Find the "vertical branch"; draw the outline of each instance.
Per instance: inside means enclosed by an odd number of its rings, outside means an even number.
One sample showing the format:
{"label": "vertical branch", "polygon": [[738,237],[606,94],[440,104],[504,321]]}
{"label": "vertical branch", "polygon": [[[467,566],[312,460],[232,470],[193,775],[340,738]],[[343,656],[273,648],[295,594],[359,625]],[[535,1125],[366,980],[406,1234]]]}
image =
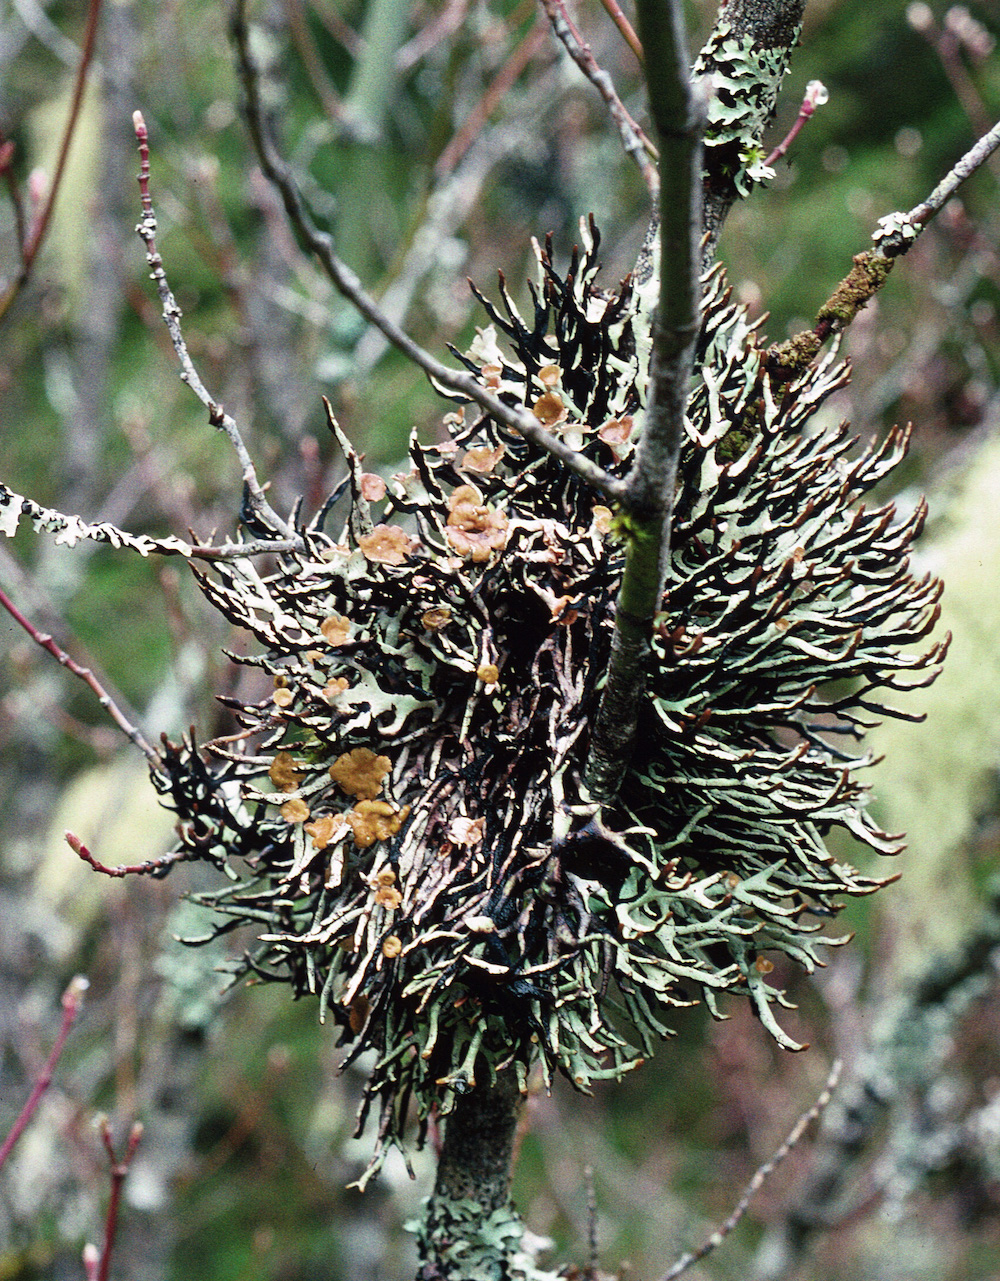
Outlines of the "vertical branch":
{"label": "vertical branch", "polygon": [[500,1075],[493,1086],[480,1085],[456,1100],[454,1110],[449,1114],[433,1193],[428,1203],[419,1242],[421,1265],[417,1281],[466,1281],[470,1278],[510,1276],[510,1256],[520,1247],[521,1226],[509,1198],[511,1169],[521,1098],[513,1071]]}
{"label": "vertical branch", "polygon": [[610,664],[595,725],[586,773],[587,785],[595,799],[608,802],[616,794],[632,752],[654,614],[660,606],[667,572],[674,487],[699,318],[699,243],[701,224],[701,145],[702,113],[689,80],[682,13],[678,0],[640,0],[637,9],[650,106],[660,152],[660,270],[645,418],[633,468],[627,477],[622,522],[626,540],[626,563],[618,603]]}

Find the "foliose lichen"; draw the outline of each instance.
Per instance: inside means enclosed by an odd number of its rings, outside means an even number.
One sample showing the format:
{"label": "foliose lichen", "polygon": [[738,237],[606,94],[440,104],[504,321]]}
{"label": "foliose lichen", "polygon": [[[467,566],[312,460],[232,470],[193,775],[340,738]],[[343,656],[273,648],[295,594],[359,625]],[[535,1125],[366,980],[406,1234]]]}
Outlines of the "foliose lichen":
{"label": "foliose lichen", "polygon": [[[241,731],[215,742],[169,744],[157,785],[179,818],[177,857],[214,863],[223,884],[195,897],[219,915],[218,932],[250,924],[258,943],[237,969],[315,997],[337,1026],[349,1060],[374,1050],[361,1116],[379,1110],[375,1168],[387,1144],[402,1142],[411,1102],[422,1129],[477,1083],[511,1073],[523,1091],[535,1064],[584,1088],[634,1067],[669,1030],[671,1008],[702,997],[716,1013],[722,994],[744,995],[781,1045],[797,1047],[775,1019],[774,954],[810,969],[822,963],[823,929],[845,895],[866,895],[884,882],[837,861],[824,845],[828,832],[843,828],[880,854],[898,847],[871,819],[858,773],[870,760],[856,742],[889,693],[929,680],[942,649],[913,650],[935,623],[939,584],[909,575],[907,554],[924,518],[862,503],[903,456],[906,432],[863,446],[842,427],[816,427],[815,412],[848,375],[834,353],[785,384],[771,383],[753,328],[717,270],[707,279],[696,372],[679,470],[669,579],[655,638],[635,757],[616,807],[597,815],[580,779],[609,649],[624,554],[608,509],[562,465],[492,420],[459,407],[445,417],[446,439],[430,447],[411,440],[408,468],[385,482],[365,471],[346,439],[350,515],[337,535],[325,531],[336,494],[310,520],[295,518],[303,546],[262,572],[250,558],[220,562],[198,578],[208,599],[259,646],[236,660],[266,674],[271,691],[253,703],[226,698]],[[628,280],[616,291],[597,288],[598,238],[591,226],[564,277],[538,248],[540,280],[524,319],[505,290],[464,363],[508,402],[530,406],[560,437],[616,473],[627,469],[641,423],[649,324]],[[1,490],[0,527],[11,528],[22,510],[45,526],[46,511]],[[72,536],[107,537],[106,528],[80,526]]]}

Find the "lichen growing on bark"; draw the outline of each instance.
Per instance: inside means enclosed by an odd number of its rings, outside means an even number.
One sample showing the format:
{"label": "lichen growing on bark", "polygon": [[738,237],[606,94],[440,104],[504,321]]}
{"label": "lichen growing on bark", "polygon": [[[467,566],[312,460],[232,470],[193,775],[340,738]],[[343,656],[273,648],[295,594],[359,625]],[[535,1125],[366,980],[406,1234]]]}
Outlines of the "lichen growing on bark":
{"label": "lichen growing on bark", "polygon": [[[843,428],[814,428],[814,413],[847,376],[833,355],[780,386],[767,373],[753,328],[716,272],[706,282],[703,329],[679,472],[670,573],[656,632],[636,754],[617,805],[598,814],[580,781],[610,642],[627,530],[578,478],[507,429],[462,407],[445,416],[448,439],[429,447],[412,440],[408,467],[387,483],[366,473],[348,444],[350,509],[342,530],[327,532],[332,503],[296,526],[303,543],[264,572],[249,558],[220,562],[198,578],[209,601],[258,642],[239,662],[265,672],[272,690],[254,702],[228,702],[243,734],[214,742],[169,744],[157,783],[179,820],[178,857],[215,863],[222,885],[196,897],[219,915],[219,931],[250,924],[258,944],[236,968],[317,998],[352,1058],[374,1050],[362,1114],[378,1109],[376,1156],[402,1139],[412,1103],[422,1134],[433,1110],[446,1116],[469,1090],[501,1080],[524,1091],[535,1064],[584,1088],[634,1067],[669,1030],[671,1008],[701,996],[717,1011],[721,994],[745,995],[780,1043],[795,1047],[774,1016],[773,954],[784,954],[809,970],[822,961],[822,928],[844,895],[868,894],[882,882],[837,862],[823,844],[830,829],[844,828],[881,853],[896,847],[870,818],[858,773],[869,761],[855,742],[887,692],[927,679],[941,651],[914,652],[936,617],[937,584],[909,576],[906,556],[922,521],[862,503],[903,454],[905,434],[862,447]],[[507,401],[534,408],[563,439],[612,471],[624,472],[642,421],[649,333],[631,285],[598,289],[597,235],[584,227],[584,247],[561,277],[543,249],[529,317],[522,318],[505,292],[464,363]],[[0,526],[26,510],[44,525],[44,511],[2,490]]]}

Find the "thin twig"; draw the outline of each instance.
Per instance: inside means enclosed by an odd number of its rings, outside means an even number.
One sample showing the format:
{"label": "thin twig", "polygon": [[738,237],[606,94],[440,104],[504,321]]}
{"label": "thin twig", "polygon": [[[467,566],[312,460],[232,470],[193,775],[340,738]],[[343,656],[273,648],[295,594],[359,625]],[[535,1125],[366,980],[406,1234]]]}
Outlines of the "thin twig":
{"label": "thin twig", "polygon": [[260,523],[277,532],[291,535],[292,529],[269,505],[256,475],[255,468],[236,422],[208,393],[189,355],[180,325],[182,313],[166,278],[163,262],[155,243],[157,221],[149,190],[150,179],[148,133],[141,111],[135,111],[133,120],[140,158],[140,172],[138,177],[143,215],[135,230],[146,246],[147,260],[163,307],[163,317],[182,368],[181,378],[209,411],[209,424],[222,430],[230,440],[240,464],[249,507]]}
{"label": "thin twig", "polygon": [[597,89],[606,103],[619,133],[625,151],[637,164],[648,189],[655,199],[659,189],[659,174],[649,157],[657,158],[657,149],[624,106],[608,73],[599,66],[590,48],[568,14],[564,0],[542,0],[542,5],[555,34],[584,75]]}
{"label": "thin twig", "polygon": [[106,1219],[104,1244],[96,1267],[93,1273],[94,1281],[107,1281],[112,1253],[118,1226],[118,1214],[122,1189],[130,1166],[145,1130],[141,1122],[135,1122],[131,1127],[125,1152],[120,1159],[115,1151],[107,1118],[101,1118],[101,1137],[110,1162],[111,1192]]}
{"label": "thin twig", "polygon": [[697,1250],[685,1253],[664,1275],[661,1281],[673,1281],[696,1263],[715,1250],[736,1227],[744,1216],[754,1196],[768,1178],[798,1143],[810,1123],[819,1118],[831,1100],[842,1070],[842,1063],[839,1059],[834,1062],[823,1090],[812,1106],[800,1116],[788,1136],[768,1161],[758,1168],[747,1185],[736,1207],[720,1228],[713,1232]]}
{"label": "thin twig", "polygon": [[825,104],[828,99],[828,93],[824,85],[819,80],[813,80],[807,83],[805,94],[797,117],[785,138],[773,149],[764,162],[766,167],[770,167],[785,154],[804,126],[814,113],[817,106]]}
{"label": "thin twig", "polygon": [[37,1109],[53,1078],[55,1068],[63,1050],[70,1031],[82,1005],[83,996],[89,985],[86,977],[78,975],[73,978],[63,994],[61,1003],[63,1011],[60,1029],[43,1069],[13,1127],[0,1147],[0,1169],[4,1165],[10,1153]]}
{"label": "thin twig", "polygon": [[131,723],[118,705],[91,670],[77,663],[58,645],[50,634],[39,631],[0,588],[0,604],[39,646],[56,658],[58,662],[90,687],[103,707],[122,731],[143,753],[155,771],[162,771],[162,759],[136,726]]}
{"label": "thin twig", "polygon": [[136,864],[111,867],[100,862],[91,852],[81,839],[71,832],[67,831],[63,834],[68,845],[80,858],[98,872],[113,878],[123,878],[130,875],[154,875],[165,872],[183,858],[180,854],[174,853]]}
{"label": "thin twig", "polygon": [[634,53],[641,65],[644,61],[644,53],[637,34],[626,16],[621,9],[616,0],[600,0],[603,6]]}
{"label": "thin twig", "polygon": [[453,370],[426,351],[384,313],[351,269],[338,257],[331,237],[315,226],[293,174],[274,146],[264,116],[257,68],[250,55],[243,0],[237,0],[233,15],[232,28],[245,94],[246,119],[263,173],[281,194],[288,218],[305,247],[317,257],[328,278],[371,324],[375,325],[394,346],[428,375],[438,387],[476,403],[498,422],[518,432],[533,444],[560,459],[567,467],[600,492],[615,501],[624,498],[624,483],[544,429],[536,417],[524,408],[509,406],[466,372]]}
{"label": "thin twig", "polygon": [[634,748],[639,705],[654,616],[661,602],[667,572],[674,489],[700,313],[699,246],[701,227],[701,137],[705,112],[691,85],[680,0],[640,0],[637,8],[650,106],[660,148],[659,298],[655,316],[644,425],[632,468],[626,478],[626,562],[617,604],[611,655],[586,767],[586,783],[596,802],[607,802],[616,795]]}
{"label": "thin twig", "polygon": [[50,225],[56,199],[62,182],[73,137],[75,133],[96,41],[102,0],[90,0],[81,53],[77,66],[70,108],[60,145],[55,168],[45,204],[34,224],[27,242],[22,244],[20,270],[0,299],[0,322],[7,313],[27,282]]}
{"label": "thin twig", "polygon": [[[1000,145],[1000,121],[963,156],[935,188],[927,199],[909,211],[905,216],[906,221],[918,231],[923,230],[926,225],[940,210],[961,184],[989,159]],[[888,238],[882,238],[879,246],[883,253],[890,254]],[[907,245],[898,252],[906,252]]]}

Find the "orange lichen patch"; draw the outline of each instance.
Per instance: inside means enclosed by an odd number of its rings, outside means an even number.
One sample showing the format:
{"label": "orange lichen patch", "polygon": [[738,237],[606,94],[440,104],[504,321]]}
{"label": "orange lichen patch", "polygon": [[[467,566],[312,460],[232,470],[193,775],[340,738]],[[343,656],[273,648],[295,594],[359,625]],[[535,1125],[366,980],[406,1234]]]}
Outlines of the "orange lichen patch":
{"label": "orange lichen patch", "polygon": [[595,505],[592,510],[593,526],[600,535],[605,535],[610,531],[613,518],[613,514],[612,510],[602,505]]}
{"label": "orange lichen patch", "polygon": [[633,426],[633,420],[631,416],[626,416],[619,420],[612,418],[597,431],[599,439],[614,449],[628,441],[631,435]]}
{"label": "orange lichen patch", "polygon": [[448,838],[456,844],[470,847],[482,841],[485,827],[485,818],[473,819],[463,816],[459,816],[450,823],[448,830]]}
{"label": "orange lichen patch", "polygon": [[350,620],[343,616],[333,614],[321,623],[320,629],[324,637],[331,646],[338,646],[347,642],[350,636]]}
{"label": "orange lichen patch", "polygon": [[451,621],[452,611],[446,607],[434,607],[424,612],[421,618],[421,623],[424,629],[434,632],[439,631]]}
{"label": "orange lichen patch", "polygon": [[297,797],[288,801],[282,806],[280,811],[283,818],[290,823],[300,823],[309,817],[310,810],[307,804]]}
{"label": "orange lichen patch", "polygon": [[397,908],[402,901],[402,895],[399,890],[391,886],[379,886],[375,892],[375,902],[388,909],[393,910]]}
{"label": "orange lichen patch", "polygon": [[379,501],[386,496],[386,484],[382,477],[372,473],[363,473],[360,482],[360,490],[362,497],[369,501]]}
{"label": "orange lichen patch", "polygon": [[339,757],[329,768],[330,777],[349,795],[367,800],[373,800],[381,790],[383,782],[391,767],[391,760],[387,757],[378,755],[367,748],[357,748]]}
{"label": "orange lichen patch", "polygon": [[410,811],[410,806],[405,806],[397,812],[388,802],[366,799],[361,801],[345,816],[352,829],[355,843],[359,848],[366,849],[378,841],[388,839],[399,831]]}
{"label": "orange lichen patch", "polygon": [[371,533],[358,537],[358,544],[367,560],[394,566],[402,565],[412,550],[412,540],[401,528],[384,524],[375,525]]}
{"label": "orange lichen patch", "polygon": [[541,423],[545,426],[551,426],[567,418],[568,410],[560,395],[553,391],[548,391],[536,400],[532,406],[532,411]]}
{"label": "orange lichen patch", "polygon": [[754,968],[759,974],[764,975],[771,973],[774,968],[773,962],[763,957],[758,957],[754,963]]}
{"label": "orange lichen patch", "polygon": [[455,410],[444,415],[442,419],[443,426],[459,428],[464,424],[465,416],[465,406],[460,406]]}
{"label": "orange lichen patch", "polygon": [[311,837],[316,850],[323,850],[336,841],[348,831],[350,826],[347,819],[341,814],[325,814],[310,823],[305,824],[304,829]]}
{"label": "orange lichen patch", "polygon": [[478,679],[488,686],[496,683],[499,677],[499,670],[497,666],[493,664],[482,664],[477,669],[476,675]]}
{"label": "orange lichen patch", "polygon": [[499,388],[502,374],[502,367],[494,364],[486,364],[481,367],[481,376],[486,387],[494,390]]}
{"label": "orange lichen patch", "polygon": [[280,751],[275,754],[268,771],[269,778],[273,784],[283,792],[293,791],[300,785],[301,779],[298,769],[298,763],[292,754],[286,751]]}
{"label": "orange lichen patch", "polygon": [[461,462],[461,469],[485,475],[491,473],[505,453],[505,446],[501,444],[494,449],[486,447],[475,447],[466,451]]}
{"label": "orange lichen patch", "polygon": [[561,379],[562,373],[561,369],[557,365],[549,364],[540,368],[536,376],[539,382],[548,389],[551,389],[557,385]]}
{"label": "orange lichen patch", "polygon": [[375,878],[375,884],[378,886],[390,886],[395,884],[396,880],[396,872],[391,868],[384,868],[379,872]]}
{"label": "orange lichen patch", "polygon": [[283,709],[289,707],[294,701],[294,695],[293,691],[285,687],[279,687],[273,692],[272,699],[275,705]]}
{"label": "orange lichen patch", "polygon": [[454,490],[449,500],[449,516],[445,532],[448,540],[459,554],[478,563],[488,560],[493,550],[501,550],[506,544],[508,533],[508,519],[502,512],[493,510],[482,504],[482,496],[476,488],[470,485],[463,485]]}
{"label": "orange lichen patch", "polygon": [[324,688],[322,692],[323,697],[328,703],[332,703],[343,693],[349,688],[349,681],[343,677],[339,677],[331,680]]}
{"label": "orange lichen patch", "polygon": [[317,664],[322,660],[324,656],[321,651],[315,650],[309,650],[305,652],[304,657],[307,662],[313,665]]}
{"label": "orange lichen patch", "polygon": [[384,941],[382,945],[382,953],[388,960],[400,955],[402,949],[402,942],[396,935],[390,935]]}

